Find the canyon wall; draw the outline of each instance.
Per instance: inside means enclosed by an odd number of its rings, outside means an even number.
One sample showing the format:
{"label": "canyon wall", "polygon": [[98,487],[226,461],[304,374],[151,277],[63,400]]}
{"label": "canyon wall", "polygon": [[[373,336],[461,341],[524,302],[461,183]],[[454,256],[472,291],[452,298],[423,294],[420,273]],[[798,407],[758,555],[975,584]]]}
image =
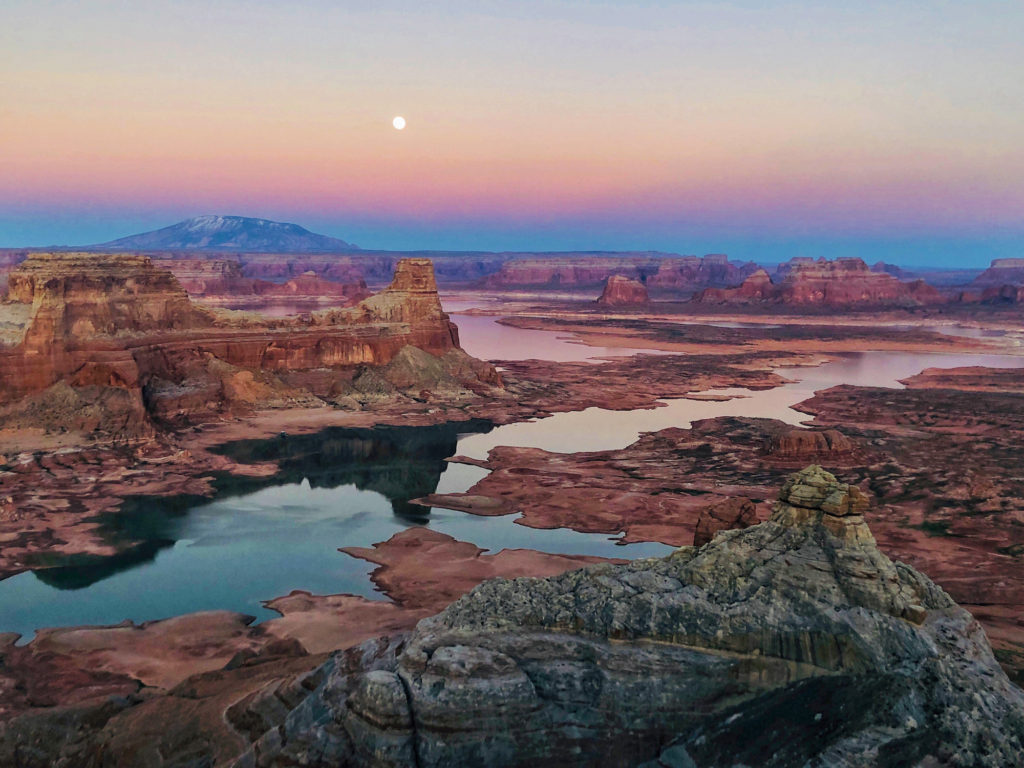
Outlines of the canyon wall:
{"label": "canyon wall", "polygon": [[752,303],[770,303],[799,307],[898,306],[912,306],[943,303],[944,298],[938,290],[923,281],[903,282],[889,273],[872,271],[862,259],[844,258],[833,261],[802,259],[793,259],[781,268],[773,280],[764,269],[755,272],[736,288],[719,289],[711,288],[704,290],[695,297],[695,301],[702,303],[745,304]]}
{"label": "canyon wall", "polygon": [[711,285],[735,285],[755,269],[754,265],[732,263],[725,255],[715,254],[701,257],[652,253],[601,255],[567,254],[544,258],[517,258],[505,262],[497,273],[484,279],[483,286],[494,289],[593,289],[600,286],[614,274],[645,284],[649,291],[664,294],[687,294],[699,288]]}
{"label": "canyon wall", "polygon": [[310,270],[281,282],[275,282],[245,275],[240,261],[233,259],[160,259],[155,263],[171,272],[192,298],[200,300],[203,304],[238,309],[256,309],[294,304],[296,311],[303,311],[318,304],[329,303],[336,306],[346,306],[354,304],[370,295],[365,282],[356,270],[343,269],[335,271],[346,278],[345,282],[327,279]]}

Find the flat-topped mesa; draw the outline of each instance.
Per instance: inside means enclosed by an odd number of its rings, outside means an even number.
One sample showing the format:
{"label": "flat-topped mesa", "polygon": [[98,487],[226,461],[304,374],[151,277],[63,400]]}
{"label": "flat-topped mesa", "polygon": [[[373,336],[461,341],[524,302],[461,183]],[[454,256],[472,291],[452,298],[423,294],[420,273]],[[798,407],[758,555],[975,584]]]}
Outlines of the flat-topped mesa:
{"label": "flat-topped mesa", "polygon": [[88,380],[108,380],[120,386],[138,386],[138,369],[124,347],[131,340],[174,331],[208,328],[214,324],[212,316],[191,304],[190,298],[172,274],[155,266],[149,257],[131,254],[68,253],[32,253],[10,276],[7,300],[32,306],[20,343],[2,351],[0,362],[0,401],[7,401],[40,390],[76,373]]}
{"label": "flat-topped mesa", "polygon": [[186,292],[171,273],[154,265],[150,257],[133,254],[33,253],[10,274],[8,285],[8,300],[33,305],[37,314],[33,324],[44,321],[60,323],[52,332],[84,335],[114,335],[143,331],[199,327],[211,324],[209,316],[193,307]]}
{"label": "flat-topped mesa", "polygon": [[754,272],[740,287],[729,289],[709,289],[700,293],[694,300],[703,303],[774,303],[782,305],[803,307],[816,306],[832,307],[853,306],[911,306],[940,303],[944,300],[939,291],[921,280],[903,282],[890,273],[872,271],[860,258],[841,258],[833,261],[802,259],[794,259],[779,268],[773,280],[763,271]]}
{"label": "flat-topped mesa", "polygon": [[702,547],[683,547],[668,557],[589,567],[544,579],[490,580],[420,624],[406,637],[375,641],[332,658],[319,672],[320,686],[285,719],[265,725],[266,734],[235,765],[372,766],[385,754],[388,765],[521,767],[536,766],[874,765],[873,755],[887,755],[887,764],[929,765],[955,754],[963,764],[997,767],[1016,763],[1024,746],[1024,694],[1007,680],[977,622],[925,576],[881,554],[863,521],[865,496],[814,465],[788,479],[772,517],[762,524],[720,532]]}
{"label": "flat-topped mesa", "polygon": [[649,300],[647,289],[642,282],[620,275],[612,275],[607,280],[601,295],[596,301],[598,305],[615,306],[647,304]]}
{"label": "flat-topped mesa", "polygon": [[1009,285],[1024,286],[1024,258],[1004,258],[993,260],[988,268],[972,282],[975,286],[984,287],[996,287]]}
{"label": "flat-topped mesa", "polygon": [[565,253],[532,258],[514,258],[503,263],[499,271],[485,278],[482,283],[487,287],[501,289],[563,289],[568,290],[593,289],[604,284],[610,276],[619,275],[645,283],[650,291],[664,294],[687,295],[701,287],[735,285],[754,269],[754,265],[732,263],[724,254],[713,254],[702,257],[673,255],[654,252],[623,252],[616,254]]}

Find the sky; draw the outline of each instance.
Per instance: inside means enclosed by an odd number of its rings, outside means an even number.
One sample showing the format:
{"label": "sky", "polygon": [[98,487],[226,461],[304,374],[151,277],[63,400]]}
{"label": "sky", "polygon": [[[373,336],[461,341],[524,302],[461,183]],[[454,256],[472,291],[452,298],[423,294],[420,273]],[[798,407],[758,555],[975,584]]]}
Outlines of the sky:
{"label": "sky", "polygon": [[[247,215],[288,221],[374,249],[654,249],[685,253],[725,252],[736,258],[775,261],[795,256],[859,256],[911,265],[983,267],[991,258],[1024,256],[1024,7],[1020,0],[844,2],[557,2],[541,0],[353,3],[327,0],[163,0],[4,0],[0,5],[0,247],[94,243],[166,225],[199,214]],[[396,114],[409,121],[404,132],[391,127]]]}

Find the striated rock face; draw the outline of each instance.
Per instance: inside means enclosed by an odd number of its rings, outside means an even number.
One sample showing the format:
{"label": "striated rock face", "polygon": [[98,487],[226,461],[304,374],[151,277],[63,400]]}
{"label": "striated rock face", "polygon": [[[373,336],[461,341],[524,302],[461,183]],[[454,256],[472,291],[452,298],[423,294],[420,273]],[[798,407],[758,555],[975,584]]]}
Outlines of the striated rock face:
{"label": "striated rock face", "polygon": [[988,287],[1000,287],[1004,285],[1024,285],[1024,258],[1005,258],[992,260],[990,267],[986,270],[973,281],[974,285],[981,288]]}
{"label": "striated rock face", "polygon": [[758,303],[767,302],[791,306],[819,306],[832,307],[885,305],[906,306],[941,303],[944,299],[939,291],[921,280],[905,283],[889,273],[872,271],[861,259],[843,258],[834,261],[801,259],[793,259],[779,270],[773,282],[763,270],[755,273],[736,289],[709,289],[700,293],[695,300],[704,303]]}
{"label": "striated rock face", "polygon": [[696,299],[705,303],[719,302],[742,303],[761,302],[771,300],[777,295],[777,289],[766,270],[762,268],[756,271],[748,277],[737,287],[729,289],[713,288],[705,289]]}
{"label": "striated rock face", "polygon": [[624,254],[615,256],[575,254],[566,254],[543,258],[517,258],[505,262],[497,273],[484,279],[485,287],[501,289],[548,288],[578,289],[599,287],[612,275],[621,275],[634,280],[642,280],[657,270],[660,259],[657,254],[635,255]]}
{"label": "striated rock face", "polygon": [[656,273],[648,278],[647,284],[650,291],[660,293],[689,294],[696,290],[710,286],[734,286],[740,283],[757,269],[756,265],[749,263],[737,264],[729,261],[725,254],[710,254],[700,258],[695,257],[667,258],[662,260]]}
{"label": "striated rock face", "polygon": [[777,458],[804,461],[812,460],[823,461],[831,461],[851,454],[856,450],[853,442],[839,431],[833,429],[818,431],[803,429],[793,429],[795,430],[771,436],[765,452]]}
{"label": "striated rock face", "polygon": [[709,505],[702,510],[698,519],[694,535],[693,546],[698,547],[702,546],[710,541],[721,531],[742,529],[758,523],[755,504],[751,500],[741,497],[731,497],[717,503]]}
{"label": "striated rock face", "polygon": [[1024,747],[1024,695],[1001,671],[978,624],[925,576],[882,555],[864,521],[865,496],[814,465],[787,480],[770,521],[744,530],[723,532],[702,548],[685,547],[666,558],[592,567],[545,579],[492,580],[483,584],[398,642],[375,641],[332,658],[309,682],[316,688],[286,715],[273,717],[260,695],[232,711],[236,723],[262,723],[248,732],[257,741],[235,766],[587,766],[591,765],[720,766],[1013,765]]}
{"label": "striated rock face", "polygon": [[[1024,284],[1018,284],[1014,285],[1006,285],[992,286],[985,289],[982,294],[981,300],[987,303],[1006,304],[1024,304]],[[1022,283],[1024,283],[1024,276],[1021,277]]]}
{"label": "striated rock face", "polygon": [[[457,330],[442,310],[429,259],[407,259],[399,262],[390,288],[351,307],[318,312],[308,317],[275,318],[221,314],[194,305],[173,275],[143,256],[127,254],[34,254],[11,276],[9,300],[30,308],[20,343],[0,347],[0,428],[40,426],[131,438],[153,433],[152,418],[165,425],[185,424],[239,409],[335,404],[354,409],[383,396],[468,397],[502,385],[493,366],[471,358],[459,349]],[[370,377],[384,383],[368,400],[359,385]],[[223,274],[238,274],[226,266]]]}
{"label": "striated rock face", "polygon": [[646,253],[624,253],[612,255],[567,253],[540,258],[513,258],[502,264],[499,272],[484,279],[484,286],[498,289],[592,289],[602,285],[614,274],[645,283],[649,290],[669,294],[687,294],[699,288],[711,285],[736,285],[752,269],[754,265],[735,265],[725,255],[715,254],[699,258],[695,256],[677,256],[650,252]]}
{"label": "striated rock face", "polygon": [[647,290],[643,283],[621,275],[612,275],[607,280],[601,295],[596,301],[600,305],[615,306],[645,304],[649,302],[649,298]]}
{"label": "striated rock face", "polygon": [[313,269],[280,283],[244,276],[241,261],[230,259],[163,259],[156,263],[171,272],[192,298],[201,299],[206,304],[238,309],[259,309],[280,303],[293,304],[301,309],[305,304],[328,301],[334,306],[349,306],[369,296],[365,281],[360,276],[345,283],[320,278]]}

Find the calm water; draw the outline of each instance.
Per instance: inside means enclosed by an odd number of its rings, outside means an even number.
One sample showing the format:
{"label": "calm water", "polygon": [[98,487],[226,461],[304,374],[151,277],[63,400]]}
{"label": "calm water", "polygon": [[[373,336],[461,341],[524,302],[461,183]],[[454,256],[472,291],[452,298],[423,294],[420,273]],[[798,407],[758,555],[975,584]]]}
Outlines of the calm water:
{"label": "calm water", "polygon": [[[266,618],[274,615],[261,602],[299,588],[320,594],[344,592],[379,598],[367,576],[374,566],[337,551],[340,546],[371,546],[412,525],[423,525],[492,551],[519,547],[559,553],[635,557],[663,554],[671,548],[657,543],[619,546],[613,537],[559,530],[538,530],[514,524],[514,516],[488,518],[410,504],[408,500],[433,492],[464,491],[487,473],[475,467],[444,462],[454,453],[482,457],[496,445],[532,446],[560,452],[624,448],[641,433],[671,426],[685,427],[697,419],[726,415],[775,417],[796,425],[809,418],[791,408],[817,390],[842,383],[897,387],[898,381],[927,367],[978,365],[1024,367],[1024,358],[995,355],[902,354],[877,352],[853,355],[817,368],[780,369],[793,383],[769,391],[719,390],[742,397],[724,402],[673,400],[656,410],[617,412],[594,408],[496,428],[483,421],[415,428],[331,429],[312,435],[236,442],[221,449],[239,461],[277,461],[281,470],[272,478],[219,477],[217,498],[137,499],[127,502],[123,513],[103,518],[103,534],[112,541],[133,542],[126,552],[115,557],[52,558],[46,568],[0,581],[0,631],[16,631],[28,636],[38,627],[150,620],[196,610],[231,609]],[[589,348],[567,342],[554,332],[518,330],[495,324],[493,318],[458,318],[465,349],[479,357],[535,357],[568,361],[604,354],[630,354],[633,350]]]}

